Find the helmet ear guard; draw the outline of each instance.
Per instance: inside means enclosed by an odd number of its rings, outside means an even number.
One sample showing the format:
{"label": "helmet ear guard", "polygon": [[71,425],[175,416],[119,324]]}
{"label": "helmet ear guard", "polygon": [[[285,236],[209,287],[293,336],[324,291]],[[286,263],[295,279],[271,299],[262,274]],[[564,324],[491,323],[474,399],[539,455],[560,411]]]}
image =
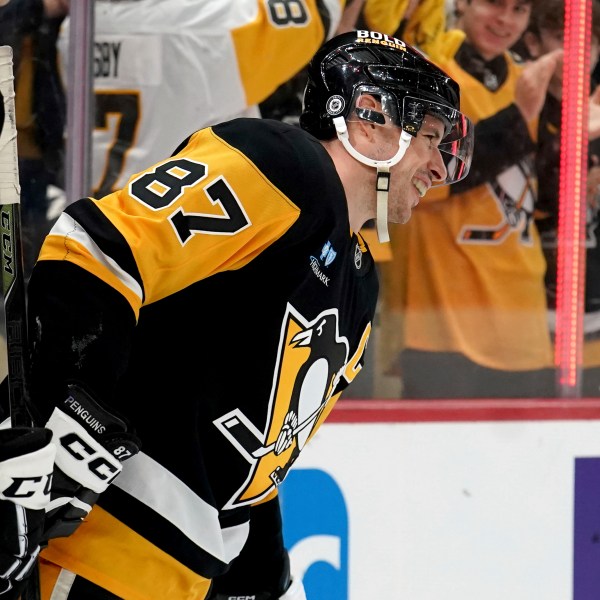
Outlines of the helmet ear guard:
{"label": "helmet ear guard", "polygon": [[372,109],[357,107],[355,111],[358,117],[363,120],[371,122],[378,125],[385,125],[385,117],[383,114]]}

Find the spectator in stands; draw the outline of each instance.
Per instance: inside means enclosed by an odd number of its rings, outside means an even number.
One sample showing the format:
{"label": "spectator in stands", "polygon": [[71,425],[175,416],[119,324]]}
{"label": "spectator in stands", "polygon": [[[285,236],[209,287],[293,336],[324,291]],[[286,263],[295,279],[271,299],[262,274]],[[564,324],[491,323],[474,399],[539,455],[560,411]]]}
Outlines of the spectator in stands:
{"label": "spectator in stands", "polygon": [[386,272],[384,281],[395,280],[395,285],[384,287],[384,304],[402,303],[403,346],[396,368],[401,375],[405,398],[543,397],[554,394],[551,339],[547,324],[544,282],[545,262],[533,217],[536,184],[533,166],[535,129],[534,122],[541,109],[547,86],[562,51],[552,52],[524,66],[508,51],[524,32],[537,5],[531,0],[458,0],[457,28],[441,33],[428,47],[430,57],[459,82],[464,91],[462,109],[476,123],[475,136],[476,156],[468,179],[440,193],[433,190],[424,198],[409,227],[394,234],[395,261],[382,266]]}
{"label": "spectator in stands", "polygon": [[437,38],[446,28],[446,17],[445,0],[403,0],[391,3],[387,0],[365,0],[365,4],[357,23],[357,27],[382,31],[400,38],[411,44],[419,46],[422,50],[427,51],[428,44]]}
{"label": "spectator in stands", "polygon": [[[541,234],[542,244],[548,267],[545,276],[550,327],[554,332],[556,316],[557,266],[557,246],[559,183],[560,166],[562,91],[562,68],[557,68],[551,79],[539,121],[536,166],[539,177],[538,188],[538,201],[536,208],[537,224]],[[586,257],[584,337],[582,395],[600,397],[600,221],[599,217],[600,153],[600,132],[598,126],[600,107],[600,87],[592,90],[590,101],[590,120],[588,157],[587,220],[585,233]],[[565,11],[564,0],[544,0],[533,14],[523,40],[531,57],[538,58],[563,47],[564,17]],[[600,27],[600,5],[597,0],[592,1],[592,38],[590,52],[590,68],[594,67],[599,58]]]}
{"label": "spectator in stands", "polygon": [[[403,0],[391,3],[386,0],[348,0],[336,32],[341,33],[354,29],[365,29],[379,31],[398,37],[411,44],[426,50],[429,40],[434,39],[445,27],[445,17],[444,0]],[[266,118],[271,118],[297,124],[302,108],[302,95],[306,82],[306,69],[301,69],[293,77],[281,84],[277,90],[261,102],[260,107],[261,115]]]}
{"label": "spectator in stands", "polygon": [[[324,40],[332,36],[342,16],[344,0],[327,0],[319,3],[258,1],[209,3],[183,0],[135,0],[128,2],[97,0],[95,4],[94,79],[95,105],[95,126],[93,137],[92,193],[98,198],[124,186],[130,176],[163,157],[164,148],[175,149],[181,140],[199,128],[238,116],[260,116],[257,105],[304,66]],[[61,35],[61,55],[67,57],[68,21]]]}

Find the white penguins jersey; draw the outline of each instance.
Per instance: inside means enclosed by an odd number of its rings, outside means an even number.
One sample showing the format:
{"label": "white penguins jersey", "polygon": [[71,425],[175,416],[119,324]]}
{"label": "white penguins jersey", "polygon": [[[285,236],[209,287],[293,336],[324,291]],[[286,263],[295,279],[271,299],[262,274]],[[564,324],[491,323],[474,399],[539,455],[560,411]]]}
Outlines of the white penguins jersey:
{"label": "white penguins jersey", "polygon": [[[101,197],[124,186],[131,175],[156,162],[175,149],[179,142],[200,128],[238,116],[260,116],[257,105],[306,65],[319,46],[334,33],[346,0],[152,0],[96,0],[95,4],[93,61],[95,114],[93,118],[91,186],[93,197]],[[62,27],[59,42],[64,74],[68,68],[69,18]]]}

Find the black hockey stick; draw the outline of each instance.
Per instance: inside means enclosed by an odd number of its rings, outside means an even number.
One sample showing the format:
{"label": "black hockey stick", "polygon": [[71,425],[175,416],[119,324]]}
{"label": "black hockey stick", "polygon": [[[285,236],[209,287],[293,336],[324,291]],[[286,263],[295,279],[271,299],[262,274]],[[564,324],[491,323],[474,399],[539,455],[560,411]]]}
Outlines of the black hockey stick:
{"label": "black hockey stick", "polygon": [[[32,426],[32,421],[28,409],[27,370],[27,338],[26,307],[20,212],[20,188],[18,172],[17,141],[12,50],[11,46],[0,46],[0,90],[3,96],[4,112],[4,120],[0,136],[0,251],[2,270],[2,289],[5,313],[10,412],[11,426]],[[23,600],[40,600],[38,568],[36,564],[22,595]]]}
{"label": "black hockey stick", "polygon": [[12,56],[12,49],[8,46],[0,46],[0,89],[4,98],[5,121],[0,140],[0,229],[2,272],[2,288],[6,325],[11,426],[31,426],[31,420],[27,407],[26,370],[26,345],[25,292],[21,235],[20,228],[20,190],[18,170]]}

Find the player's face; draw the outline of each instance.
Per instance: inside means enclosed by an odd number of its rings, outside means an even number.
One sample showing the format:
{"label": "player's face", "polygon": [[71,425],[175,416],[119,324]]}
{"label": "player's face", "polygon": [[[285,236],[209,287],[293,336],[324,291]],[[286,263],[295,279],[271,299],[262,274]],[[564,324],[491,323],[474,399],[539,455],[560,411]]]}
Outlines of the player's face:
{"label": "player's face", "polygon": [[495,58],[513,46],[523,34],[528,24],[531,11],[531,4],[522,0],[461,0],[459,4],[461,13],[460,26],[465,32],[469,41],[486,61]]}
{"label": "player's face", "polygon": [[441,120],[427,114],[416,137],[412,139],[407,151],[401,161],[391,168],[390,189],[388,203],[388,218],[391,223],[406,223],[410,218],[412,209],[416,206],[434,182],[439,182],[446,179],[447,173],[438,147],[444,136],[444,126]]}

